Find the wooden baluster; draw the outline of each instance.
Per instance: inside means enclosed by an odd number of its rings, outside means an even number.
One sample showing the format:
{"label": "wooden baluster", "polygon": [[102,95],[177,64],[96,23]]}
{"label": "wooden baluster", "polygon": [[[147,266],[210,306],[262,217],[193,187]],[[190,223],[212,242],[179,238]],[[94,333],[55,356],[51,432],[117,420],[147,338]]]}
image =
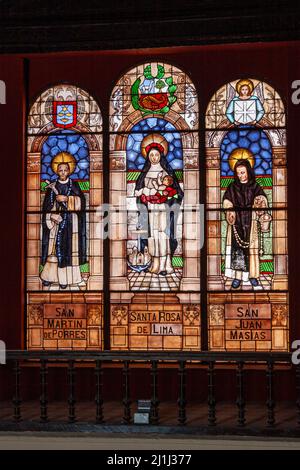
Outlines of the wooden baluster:
{"label": "wooden baluster", "polygon": [[300,425],[300,364],[296,366],[296,393],[297,399],[296,403],[297,411],[297,426],[299,429]]}
{"label": "wooden baluster", "polygon": [[216,424],[216,404],[215,395],[214,374],[214,362],[210,361],[208,365],[208,425],[211,426],[215,426]]}
{"label": "wooden baluster", "polygon": [[14,384],[15,384],[13,400],[12,399],[14,411],[13,417],[14,421],[18,422],[21,421],[21,404],[22,402],[20,392],[20,376],[21,372],[20,365],[18,360],[15,360],[13,369],[14,375]]}
{"label": "wooden baluster", "polygon": [[152,360],[154,361],[151,361],[151,392],[152,390],[151,397],[151,405],[150,422],[155,425],[158,424],[159,420],[159,416],[158,409],[159,405],[158,396],[158,365],[156,360]]}
{"label": "wooden baluster", "polygon": [[72,423],[76,421],[75,407],[76,400],[75,399],[75,375],[76,373],[74,365],[74,360],[69,360],[68,363],[68,372],[67,370],[68,377],[69,395],[68,400],[69,410],[69,414],[68,419],[70,423]]}
{"label": "wooden baluster", "polygon": [[130,373],[129,366],[129,361],[124,361],[123,370],[122,369],[123,381],[123,401],[124,411],[123,422],[127,424],[131,424],[131,411],[130,390],[130,384],[129,377]]}
{"label": "wooden baluster", "polygon": [[237,365],[237,398],[236,402],[238,409],[238,426],[242,427],[244,426],[246,421],[245,416],[245,404],[244,383],[244,365],[242,361],[239,361]]}
{"label": "wooden baluster", "polygon": [[46,359],[42,359],[40,365],[40,417],[40,421],[43,422],[48,422],[48,405],[47,386],[47,376],[48,372],[47,365],[47,361]]}
{"label": "wooden baluster", "polygon": [[95,374],[96,380],[96,394],[95,398],[96,408],[96,423],[100,423],[99,424],[104,422],[103,411],[103,385],[102,380],[103,374],[102,363],[100,360],[96,360]]}
{"label": "wooden baluster", "polygon": [[274,427],[275,423],[275,411],[274,413],[275,406],[273,386],[274,372],[274,367],[273,362],[274,361],[270,360],[267,363],[267,369],[266,373],[267,381],[267,403],[266,401],[267,407],[267,427]]}
{"label": "wooden baluster", "polygon": [[179,379],[179,388],[178,409],[178,421],[180,425],[185,425],[186,421],[186,376],[185,361],[179,361],[179,367],[178,371]]}

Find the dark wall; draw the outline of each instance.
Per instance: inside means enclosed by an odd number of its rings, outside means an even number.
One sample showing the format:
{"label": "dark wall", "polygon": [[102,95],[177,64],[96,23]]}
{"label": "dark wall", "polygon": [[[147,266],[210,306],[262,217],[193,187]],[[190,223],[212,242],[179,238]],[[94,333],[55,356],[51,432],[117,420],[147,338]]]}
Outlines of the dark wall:
{"label": "dark wall", "polygon": [[174,0],[170,2],[159,0],[111,0],[107,2],[96,0],[65,0],[0,0],[0,52],[7,53],[49,52],[56,51],[130,49],[137,47],[153,47],[244,42],[290,40],[300,39],[300,5],[298,0],[253,0],[249,2],[239,2],[235,0]]}
{"label": "dark wall", "polygon": [[213,93],[223,84],[243,76],[257,78],[269,83],[278,91],[286,107],[287,114],[288,144],[289,258],[291,339],[300,338],[300,318],[297,308],[300,302],[300,290],[298,286],[300,259],[299,241],[300,237],[299,205],[300,145],[300,105],[294,105],[291,100],[291,85],[294,80],[300,79],[300,42],[288,43],[263,43],[236,45],[179,47],[164,49],[155,49],[70,53],[63,53],[4,56],[0,56],[0,79],[5,81],[7,88],[6,104],[0,106],[2,176],[0,186],[0,204],[1,224],[0,237],[1,257],[0,286],[0,339],[5,341],[9,349],[20,349],[24,342],[24,249],[22,240],[24,235],[24,203],[25,125],[26,101],[33,102],[36,96],[50,85],[62,82],[69,82],[88,90],[99,103],[107,127],[108,120],[109,98],[114,84],[122,74],[135,65],[152,59],[171,63],[186,71],[194,82],[199,95],[201,126],[204,127],[205,109]]}
{"label": "dark wall", "polygon": [[25,128],[25,111],[23,89],[23,62],[21,58],[8,58],[0,57],[0,79],[6,83],[6,104],[0,104],[1,151],[2,173],[0,188],[1,200],[0,205],[3,216],[0,226],[1,273],[0,278],[0,338],[6,342],[8,348],[20,348],[22,343],[23,319],[23,245],[23,235],[24,225],[23,220],[24,206],[23,202],[24,194],[24,162],[25,157],[24,146],[25,140],[24,136]]}

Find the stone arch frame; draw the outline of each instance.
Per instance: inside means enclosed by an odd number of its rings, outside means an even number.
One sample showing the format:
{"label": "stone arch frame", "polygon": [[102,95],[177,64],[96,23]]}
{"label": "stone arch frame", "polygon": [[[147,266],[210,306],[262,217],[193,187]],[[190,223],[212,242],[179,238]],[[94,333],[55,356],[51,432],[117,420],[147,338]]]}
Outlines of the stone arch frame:
{"label": "stone arch frame", "polygon": [[[110,252],[118,254],[111,260],[110,279],[110,291],[129,291],[129,282],[127,276],[126,246],[127,230],[126,193],[127,189],[126,172],[126,144],[130,129],[142,119],[141,112],[137,110],[132,112],[122,120],[114,139],[110,145],[110,203],[121,208],[118,218],[118,223],[111,222],[110,243]],[[192,129],[180,114],[171,109],[164,115],[163,119],[171,123],[182,133],[181,137],[183,146],[183,170],[184,202],[186,206],[199,204],[199,141],[198,128]],[[199,240],[191,239],[189,234],[193,233],[198,235],[200,231],[196,217],[184,211],[183,216],[183,272],[179,291],[200,291],[200,269]],[[192,268],[188,258],[194,259],[191,253],[198,253],[197,269]],[[133,67],[125,73],[113,88],[111,95],[112,97],[119,81],[135,69]],[[146,117],[158,117],[162,118],[161,114],[152,113]],[[111,135],[115,132],[111,128]],[[194,85],[186,74],[193,87]],[[184,73],[178,68],[180,72]]]}
{"label": "stone arch frame", "polygon": [[[82,134],[89,148],[90,174],[90,184],[88,204],[87,210],[96,211],[102,202],[102,192],[103,188],[102,177],[102,159],[103,155],[102,144],[102,115],[98,104],[86,90],[70,84],[58,84],[47,88],[36,97],[30,109],[27,126],[27,152],[26,159],[27,201],[26,206],[27,216],[32,222],[27,221],[27,291],[43,290],[39,274],[39,259],[41,251],[40,222],[41,202],[40,192],[41,158],[41,152],[44,142],[60,129],[52,123],[43,121],[43,117],[47,100],[43,100],[55,97],[55,90],[59,89],[68,92],[71,98],[73,93],[76,97],[79,90],[84,106],[95,113],[95,122],[90,126],[78,119],[75,125],[67,129],[75,133]],[[102,243],[97,239],[96,228],[96,217],[94,220],[89,222],[89,256],[90,274],[87,285],[87,290],[99,290],[103,283],[103,271],[102,264],[103,250]],[[29,258],[35,254],[34,260]],[[93,255],[97,253],[97,259]],[[90,114],[85,112],[86,117]]]}
{"label": "stone arch frame", "polygon": [[[271,112],[266,114],[256,125],[257,129],[261,129],[267,134],[272,146],[272,175],[273,179],[272,192],[272,208],[281,209],[280,214],[277,210],[273,210],[273,240],[274,274],[272,279],[271,290],[288,290],[288,284],[287,237],[283,237],[282,233],[287,233],[287,168],[285,108],[282,99],[276,90],[266,82],[261,82],[273,95],[278,112],[273,114],[274,119],[271,119]],[[220,188],[220,145],[226,133],[236,127],[227,120],[223,109],[224,119],[221,110],[218,125],[208,125],[208,116],[212,109],[213,101],[218,94],[223,98],[225,88],[229,84],[225,84],[217,90],[209,102],[206,114],[206,160],[207,176],[206,187],[214,186],[215,191],[208,191],[207,198],[207,209],[216,209],[216,214],[220,208],[221,193]],[[208,290],[224,290],[224,281],[221,272],[221,226],[219,213],[214,220],[207,220],[208,246]]]}

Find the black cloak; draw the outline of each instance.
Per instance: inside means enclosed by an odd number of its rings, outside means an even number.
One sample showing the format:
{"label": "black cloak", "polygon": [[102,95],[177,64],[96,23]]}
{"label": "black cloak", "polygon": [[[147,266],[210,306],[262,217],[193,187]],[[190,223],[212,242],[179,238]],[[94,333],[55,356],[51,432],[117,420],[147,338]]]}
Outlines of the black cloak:
{"label": "black cloak", "polygon": [[[63,220],[59,223],[58,228],[55,251],[58,261],[58,268],[64,268],[68,266],[72,266],[72,237],[73,231],[72,212],[68,211],[66,203],[56,202],[56,195],[52,189],[48,187],[43,204],[42,227],[43,231],[42,236],[42,255],[41,264],[45,265],[48,255],[48,251],[50,231],[46,223],[46,214],[51,212],[55,204],[55,209],[61,216]],[[71,196],[76,196],[80,197],[81,203],[81,210],[76,212],[78,219],[78,243],[79,265],[87,264],[86,218],[85,210],[86,204],[84,195],[80,188],[78,182],[69,179],[68,183],[63,184],[57,181],[55,187],[60,195]]]}
{"label": "black cloak", "polygon": [[[253,206],[255,197],[260,196],[267,197],[261,186],[256,182],[254,170],[252,168],[248,160],[244,159],[237,161],[234,170],[234,180],[228,187],[223,197],[223,203],[225,199],[230,201],[233,205],[233,209],[236,215],[236,218],[234,226],[238,235],[243,242],[249,243],[250,239]],[[235,270],[249,271],[249,247],[244,248],[239,245],[233,232],[232,236],[231,255],[231,268]],[[246,167],[248,175],[248,183],[241,183],[237,175],[237,168],[241,166]]]}

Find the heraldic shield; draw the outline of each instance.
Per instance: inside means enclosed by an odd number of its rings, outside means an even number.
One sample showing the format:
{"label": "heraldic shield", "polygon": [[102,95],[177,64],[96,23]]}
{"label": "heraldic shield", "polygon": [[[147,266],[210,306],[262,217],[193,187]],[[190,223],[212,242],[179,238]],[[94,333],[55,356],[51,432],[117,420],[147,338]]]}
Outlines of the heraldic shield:
{"label": "heraldic shield", "polygon": [[53,123],[56,127],[63,128],[69,128],[75,126],[77,121],[77,105],[76,101],[53,101]]}

